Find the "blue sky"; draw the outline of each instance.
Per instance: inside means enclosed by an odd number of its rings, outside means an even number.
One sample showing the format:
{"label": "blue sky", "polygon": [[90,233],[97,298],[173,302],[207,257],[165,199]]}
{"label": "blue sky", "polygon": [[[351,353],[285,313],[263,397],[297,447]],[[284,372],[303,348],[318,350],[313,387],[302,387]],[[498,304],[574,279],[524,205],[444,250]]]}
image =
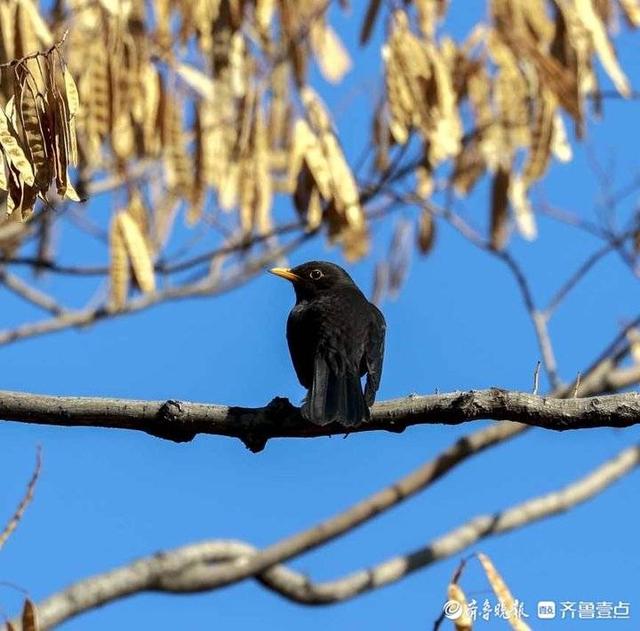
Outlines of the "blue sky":
{"label": "blue sky", "polygon": [[[36,601],[78,579],[153,552],[208,538],[238,538],[262,547],[337,512],[415,468],[479,425],[415,427],[400,435],[376,433],[320,439],[272,441],[261,454],[250,454],[239,441],[202,436],[187,444],[173,444],[143,434],[103,430],[54,428],[5,423],[1,425],[0,512],[8,516],[21,496],[32,467],[36,444],[42,444],[45,464],[33,504],[0,556],[0,579],[25,587]],[[266,274],[246,286],[221,297],[161,306],[137,315],[0,348],[3,371],[2,388],[45,393],[186,400],[260,406],[278,394],[299,402],[303,394],[290,365],[283,329],[294,296],[288,284]],[[437,248],[428,258],[415,257],[400,297],[383,305],[388,327],[385,369],[379,398],[493,386],[529,391],[539,350],[512,277],[499,262],[476,250],[444,225],[439,225]],[[622,431],[607,429],[560,434],[537,430],[471,460],[422,494],[348,536],[291,563],[316,579],[330,579],[416,548],[470,518],[564,486],[640,439],[638,427]],[[488,554],[531,614],[538,600],[631,601],[631,622],[533,623],[534,628],[637,629],[640,620],[638,472],[571,512],[472,547]],[[242,631],[255,628],[352,630],[427,629],[438,616],[449,579],[460,558],[451,558],[392,586],[334,607],[307,608],[290,604],[250,582],[198,596],[140,595],[66,623],[68,631],[138,628]],[[607,258],[559,310],[551,325],[561,376],[569,381],[595,357],[624,321],[638,314],[638,284],[615,257]],[[600,190],[588,165],[586,146],[606,163],[615,157],[615,179],[622,186],[638,172],[636,142],[638,102],[607,101],[604,121],[590,124],[587,144],[577,148],[573,165],[555,166],[539,191],[553,204],[593,220]],[[369,129],[373,86],[380,79],[379,32],[365,51],[356,48],[359,11],[349,18],[337,17],[338,29],[353,55],[356,68],[341,87],[330,87],[313,75],[325,99],[340,112],[336,120],[349,155],[358,155]],[[562,281],[598,244],[594,239],[540,217],[540,239],[530,244],[515,239],[511,250],[528,272],[536,298],[544,303]],[[348,268],[366,293],[371,292],[373,263],[384,257],[393,225],[375,226],[373,256]],[[469,597],[496,602],[481,571],[472,562],[461,581]],[[622,62],[636,88],[640,86],[637,36],[620,36]],[[321,257],[345,264],[339,252],[316,239],[291,257],[292,263]],[[67,226],[59,241],[66,260],[96,254]],[[473,221],[482,226],[487,214],[487,188],[482,186],[464,205]],[[38,314],[3,294],[2,326]],[[15,613],[22,595],[0,584],[0,611]],[[85,212],[104,223],[112,208],[111,199],[93,202]],[[453,1],[450,27],[459,35],[473,19],[472,11],[460,16]],[[504,622],[479,622],[478,629],[507,628]],[[54,290],[59,281],[46,277],[43,287]],[[625,211],[630,212],[638,198],[631,197]],[[80,294],[69,293],[70,301],[80,303]]]}

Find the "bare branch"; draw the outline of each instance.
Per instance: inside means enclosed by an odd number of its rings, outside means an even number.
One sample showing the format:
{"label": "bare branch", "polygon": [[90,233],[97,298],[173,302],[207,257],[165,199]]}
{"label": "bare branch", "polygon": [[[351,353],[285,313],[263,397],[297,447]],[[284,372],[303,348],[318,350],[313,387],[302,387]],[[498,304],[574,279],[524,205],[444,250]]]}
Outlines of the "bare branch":
{"label": "bare branch", "polygon": [[539,375],[541,363],[539,360],[536,364],[535,371],[534,369],[533,386],[532,393],[537,396],[539,389]]}
{"label": "bare branch", "polygon": [[0,281],[9,289],[28,302],[36,306],[57,316],[64,314],[64,309],[50,296],[38,289],[30,285],[17,276],[10,273],[0,267]]}
{"label": "bare branch", "polygon": [[552,344],[548,329],[546,316],[536,307],[531,289],[528,281],[520,266],[512,256],[507,251],[495,251],[492,253],[505,263],[512,273],[520,290],[525,306],[533,324],[536,336],[542,357],[543,364],[551,385],[554,389],[559,387],[560,383],[557,371],[557,367]]}
{"label": "bare branch", "polygon": [[584,261],[558,290],[554,296],[550,300],[548,305],[543,312],[544,316],[548,319],[567,296],[579,283],[596,264],[615,249],[614,243],[610,243],[597,250]]}
{"label": "bare branch", "polygon": [[447,205],[441,208],[434,205],[430,202],[426,203],[416,195],[399,195],[392,193],[393,198],[409,204],[414,204],[433,213],[434,215],[443,217],[448,223],[473,245],[493,256],[504,263],[514,277],[532,324],[541,354],[544,368],[552,388],[557,390],[560,386],[560,382],[552,342],[548,330],[548,316],[537,308],[529,282],[520,265],[508,251],[497,250],[492,247],[490,242],[480,234],[450,208],[454,197],[449,193]]}
{"label": "bare branch", "polygon": [[28,483],[23,497],[14,513],[6,525],[0,533],[0,548],[2,548],[10,536],[15,530],[28,506],[32,500],[36,484],[40,474],[42,462],[40,446],[36,452],[36,464],[32,475]]}
{"label": "bare branch", "polygon": [[0,263],[8,265],[25,266],[30,267],[37,271],[44,270],[64,275],[95,276],[105,276],[108,272],[108,268],[104,266],[94,266],[66,265],[37,257],[31,256],[0,256]]}
{"label": "bare branch", "polygon": [[[411,573],[456,554],[487,537],[508,532],[547,517],[566,511],[589,499],[640,465],[640,446],[633,446],[622,451],[614,458],[608,461],[583,478],[559,491],[536,497],[493,514],[477,516],[425,546],[405,555],[395,557],[373,567],[354,573],[336,581],[302,587],[297,593],[301,595],[315,592],[313,604],[328,603],[347,599],[371,590],[396,582]],[[311,600],[308,595],[306,601],[301,598],[297,602],[307,602]],[[197,568],[202,572],[207,570]]]}
{"label": "bare branch", "polygon": [[[276,398],[265,407],[251,408],[173,401],[152,401],[50,396],[15,392],[0,391],[0,416],[6,420],[62,426],[88,426],[136,430],[176,441],[188,441],[198,434],[209,434],[239,438],[253,450],[261,450],[268,439],[279,437],[316,437],[342,433],[345,429],[337,423],[324,426],[313,425],[304,420],[296,407],[292,406],[287,399]],[[381,402],[373,406],[371,421],[352,430],[358,432],[381,430],[400,432],[411,425],[434,424],[459,424],[471,421],[491,419],[520,422],[526,425],[559,431],[604,427],[624,428],[640,423],[640,394],[634,392],[584,398],[561,399],[493,388],[483,390],[408,397]]]}
{"label": "bare branch", "polygon": [[[281,565],[277,561],[259,571],[242,570],[236,581],[255,576],[265,587],[294,602],[310,605],[328,604],[346,600],[401,580],[412,573],[457,554],[484,538],[505,533],[568,510],[590,499],[640,465],[640,445],[625,449],[584,477],[560,490],[536,497],[496,513],[477,516],[421,548],[334,580],[320,583],[313,582],[306,576]],[[176,593],[189,593],[213,590],[221,586],[220,576],[222,568],[253,568],[268,550],[283,547],[287,540],[261,551],[243,542],[214,540],[186,546],[140,559],[132,564],[81,581],[41,602],[38,607],[42,629],[49,629],[72,617],[115,600],[144,591],[158,591]]]}
{"label": "bare branch", "polygon": [[13,343],[20,340],[48,334],[71,328],[83,327],[103,320],[141,311],[162,303],[198,297],[208,297],[218,295],[244,284],[263,270],[266,265],[292,251],[311,235],[304,234],[283,246],[277,246],[254,258],[248,259],[221,277],[215,275],[207,276],[201,280],[186,283],[182,285],[168,287],[153,293],[143,295],[131,300],[120,309],[116,310],[104,305],[73,311],[67,311],[58,316],[38,322],[24,324],[11,329],[0,331],[0,346]]}
{"label": "bare branch", "polygon": [[[435,459],[396,483],[317,526],[274,545],[258,555],[253,547],[237,542],[215,542],[190,546],[159,555],[80,583],[42,603],[46,624],[50,627],[70,617],[114,599],[147,589],[160,589],[153,582],[164,567],[159,565],[166,560],[168,572],[172,574],[180,570],[184,561],[188,566],[233,558],[235,553],[236,564],[231,569],[237,580],[241,580],[244,566],[245,577],[256,575],[266,586],[292,598],[299,598],[302,593],[312,594],[305,601],[311,603],[326,602],[326,585],[336,587],[336,582],[315,585],[307,579],[282,567],[272,567],[284,560],[316,547],[355,528],[415,494],[469,457],[527,431],[530,427],[517,423],[500,423],[465,436]],[[617,370],[616,365],[629,351],[625,330],[636,325],[635,320],[613,340],[585,372],[582,392],[590,394],[626,387],[640,380],[640,366]],[[423,550],[403,559],[421,560],[424,564],[405,565],[406,572],[396,573],[395,580],[437,559]],[[370,582],[361,587],[360,573],[347,578],[353,596],[365,589],[366,585],[377,586]],[[344,578],[337,582],[341,600],[351,596],[343,589]],[[373,571],[384,578],[386,563],[364,574],[368,577]],[[569,387],[555,393],[560,397],[569,397],[573,388]],[[593,483],[586,480],[583,489],[594,489]],[[546,508],[563,510],[557,502],[555,508],[547,502]],[[169,404],[164,411],[166,416],[174,405]],[[255,554],[251,563],[245,556]],[[494,532],[479,533],[484,537]],[[391,568],[399,563],[395,558]],[[201,550],[202,545],[208,546],[207,550]],[[290,584],[296,589],[285,589]],[[237,555],[245,555],[241,560]]]}
{"label": "bare branch", "polygon": [[39,57],[46,57],[55,50],[57,50],[63,46],[69,33],[67,28],[60,39],[44,51],[37,51],[26,55],[18,59],[13,59],[7,62],[0,63],[0,69],[9,69],[24,63],[29,60],[38,58]]}

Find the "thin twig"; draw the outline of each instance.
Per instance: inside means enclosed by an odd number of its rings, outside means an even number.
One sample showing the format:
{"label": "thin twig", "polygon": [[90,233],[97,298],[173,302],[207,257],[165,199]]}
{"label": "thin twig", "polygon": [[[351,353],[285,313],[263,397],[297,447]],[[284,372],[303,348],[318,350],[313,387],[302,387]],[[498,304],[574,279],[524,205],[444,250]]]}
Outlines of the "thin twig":
{"label": "thin twig", "polygon": [[594,266],[607,255],[613,251],[614,245],[609,243],[597,250],[584,261],[559,289],[549,302],[543,313],[548,320],[551,316],[568,295],[579,283]]}
{"label": "thin twig", "polygon": [[[520,266],[508,251],[502,251],[493,249],[488,240],[483,237],[448,206],[443,208],[439,208],[430,203],[426,203],[415,195],[402,195],[394,192],[390,194],[397,200],[401,200],[427,209],[435,215],[441,216],[472,244],[478,248],[490,254],[503,262],[511,272],[515,280],[532,323],[542,358],[543,364],[552,388],[556,389],[560,387],[560,382],[552,343],[547,324],[547,318],[536,306],[528,280]],[[450,201],[454,198],[449,196]]]}
{"label": "thin twig", "polygon": [[536,395],[538,394],[539,382],[539,375],[541,363],[540,361],[537,361],[534,373],[533,382],[533,387],[532,392],[535,396]]}
{"label": "thin twig", "polygon": [[71,328],[83,327],[103,320],[141,311],[162,303],[199,297],[209,297],[220,294],[242,285],[262,271],[267,264],[294,250],[310,237],[310,234],[303,234],[285,245],[276,247],[238,265],[236,269],[228,272],[220,278],[208,276],[182,285],[168,287],[150,294],[145,294],[128,301],[121,309],[115,310],[105,305],[72,311],[67,311],[56,317],[38,322],[24,324],[17,327],[0,331],[0,346],[13,343],[20,340],[53,333]]}
{"label": "thin twig", "polygon": [[68,28],[63,34],[61,39],[45,50],[43,51],[38,51],[10,61],[2,63],[0,63],[0,69],[9,69],[21,64],[28,60],[35,59],[41,57],[46,57],[51,54],[54,50],[57,51],[65,42],[69,32]]}
{"label": "thin twig", "polygon": [[28,284],[17,276],[8,272],[2,267],[0,267],[0,281],[9,289],[28,302],[56,316],[63,314],[65,309],[55,301],[52,297],[38,289]]}
{"label": "thin twig", "polygon": [[31,502],[33,498],[35,487],[41,471],[42,459],[40,446],[38,446],[36,452],[36,462],[34,470],[23,497],[14,513],[0,534],[0,549],[3,547],[7,540],[15,530],[23,516],[28,506]]}
{"label": "thin twig", "polygon": [[581,383],[581,375],[579,372],[576,378],[573,393],[573,397],[574,399],[578,397],[578,394]]}

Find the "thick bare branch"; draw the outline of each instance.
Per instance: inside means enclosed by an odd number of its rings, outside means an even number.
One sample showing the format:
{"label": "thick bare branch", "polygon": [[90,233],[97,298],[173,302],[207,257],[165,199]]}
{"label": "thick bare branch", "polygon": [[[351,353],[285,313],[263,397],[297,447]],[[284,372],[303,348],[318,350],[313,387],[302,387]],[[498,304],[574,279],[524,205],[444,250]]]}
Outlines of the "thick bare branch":
{"label": "thick bare branch", "polygon": [[[186,441],[198,434],[209,434],[239,438],[253,450],[260,450],[271,437],[313,437],[344,433],[344,429],[338,424],[320,426],[307,423],[287,399],[276,398],[264,407],[252,408],[174,401],[151,401],[112,399],[92,397],[67,397],[0,391],[0,416],[6,420],[62,426],[88,426],[136,430],[176,441]],[[350,431],[357,432],[380,430],[399,432],[412,425],[431,424],[458,424],[470,421],[488,419],[516,421],[526,425],[559,431],[603,427],[625,428],[640,423],[640,394],[634,392],[584,398],[557,398],[492,388],[483,390],[408,397],[381,402],[373,407],[371,421]],[[625,374],[626,379],[638,377],[636,370]]]}
{"label": "thick bare branch", "polygon": [[[640,464],[640,445],[626,449],[581,479],[560,490],[536,497],[496,513],[477,516],[413,552],[391,558],[372,567],[360,570],[335,580],[319,583],[276,562],[262,571],[242,574],[237,580],[254,576],[267,588],[290,600],[307,605],[328,604],[353,598],[363,593],[397,582],[412,573],[458,553],[482,539],[523,527],[541,519],[566,511],[598,494]],[[237,541],[215,540],[186,546],[150,556],[103,574],[90,577],[47,599],[38,606],[41,628],[48,629],[91,609],[133,594],[148,591],[187,593],[212,590],[220,587],[220,569],[226,567],[249,568],[272,548],[282,547],[286,540],[261,552],[249,544]]]}

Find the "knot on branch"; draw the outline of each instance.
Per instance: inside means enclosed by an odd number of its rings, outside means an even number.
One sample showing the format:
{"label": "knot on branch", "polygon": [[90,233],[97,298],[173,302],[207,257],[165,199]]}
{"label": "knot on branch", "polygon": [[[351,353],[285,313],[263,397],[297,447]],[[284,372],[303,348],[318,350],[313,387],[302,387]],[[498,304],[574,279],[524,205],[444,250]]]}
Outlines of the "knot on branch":
{"label": "knot on branch", "polygon": [[159,409],[156,415],[156,424],[145,431],[150,434],[162,438],[176,442],[190,442],[195,436],[197,432],[186,424],[183,419],[184,415],[183,407],[180,401],[174,400],[167,400]]}
{"label": "knot on branch", "polygon": [[158,414],[158,418],[163,421],[173,423],[178,422],[183,411],[181,403],[176,400],[167,400],[160,408]]}
{"label": "knot on branch", "polygon": [[453,402],[452,407],[470,418],[474,418],[478,411],[478,405],[475,391],[472,390],[468,392],[463,392],[458,395]]}
{"label": "knot on branch", "polygon": [[268,441],[268,437],[264,434],[252,433],[248,433],[241,437],[241,440],[247,449],[253,453],[257,453],[261,452],[265,448]]}
{"label": "knot on branch", "polygon": [[[257,416],[252,412],[242,419],[247,429],[240,438],[250,452],[257,453],[264,449],[269,438],[274,435],[274,428],[281,429],[295,421],[300,422],[299,409],[292,405],[286,397],[275,397],[261,410],[261,414]],[[234,415],[243,415],[243,408],[232,408]]]}

